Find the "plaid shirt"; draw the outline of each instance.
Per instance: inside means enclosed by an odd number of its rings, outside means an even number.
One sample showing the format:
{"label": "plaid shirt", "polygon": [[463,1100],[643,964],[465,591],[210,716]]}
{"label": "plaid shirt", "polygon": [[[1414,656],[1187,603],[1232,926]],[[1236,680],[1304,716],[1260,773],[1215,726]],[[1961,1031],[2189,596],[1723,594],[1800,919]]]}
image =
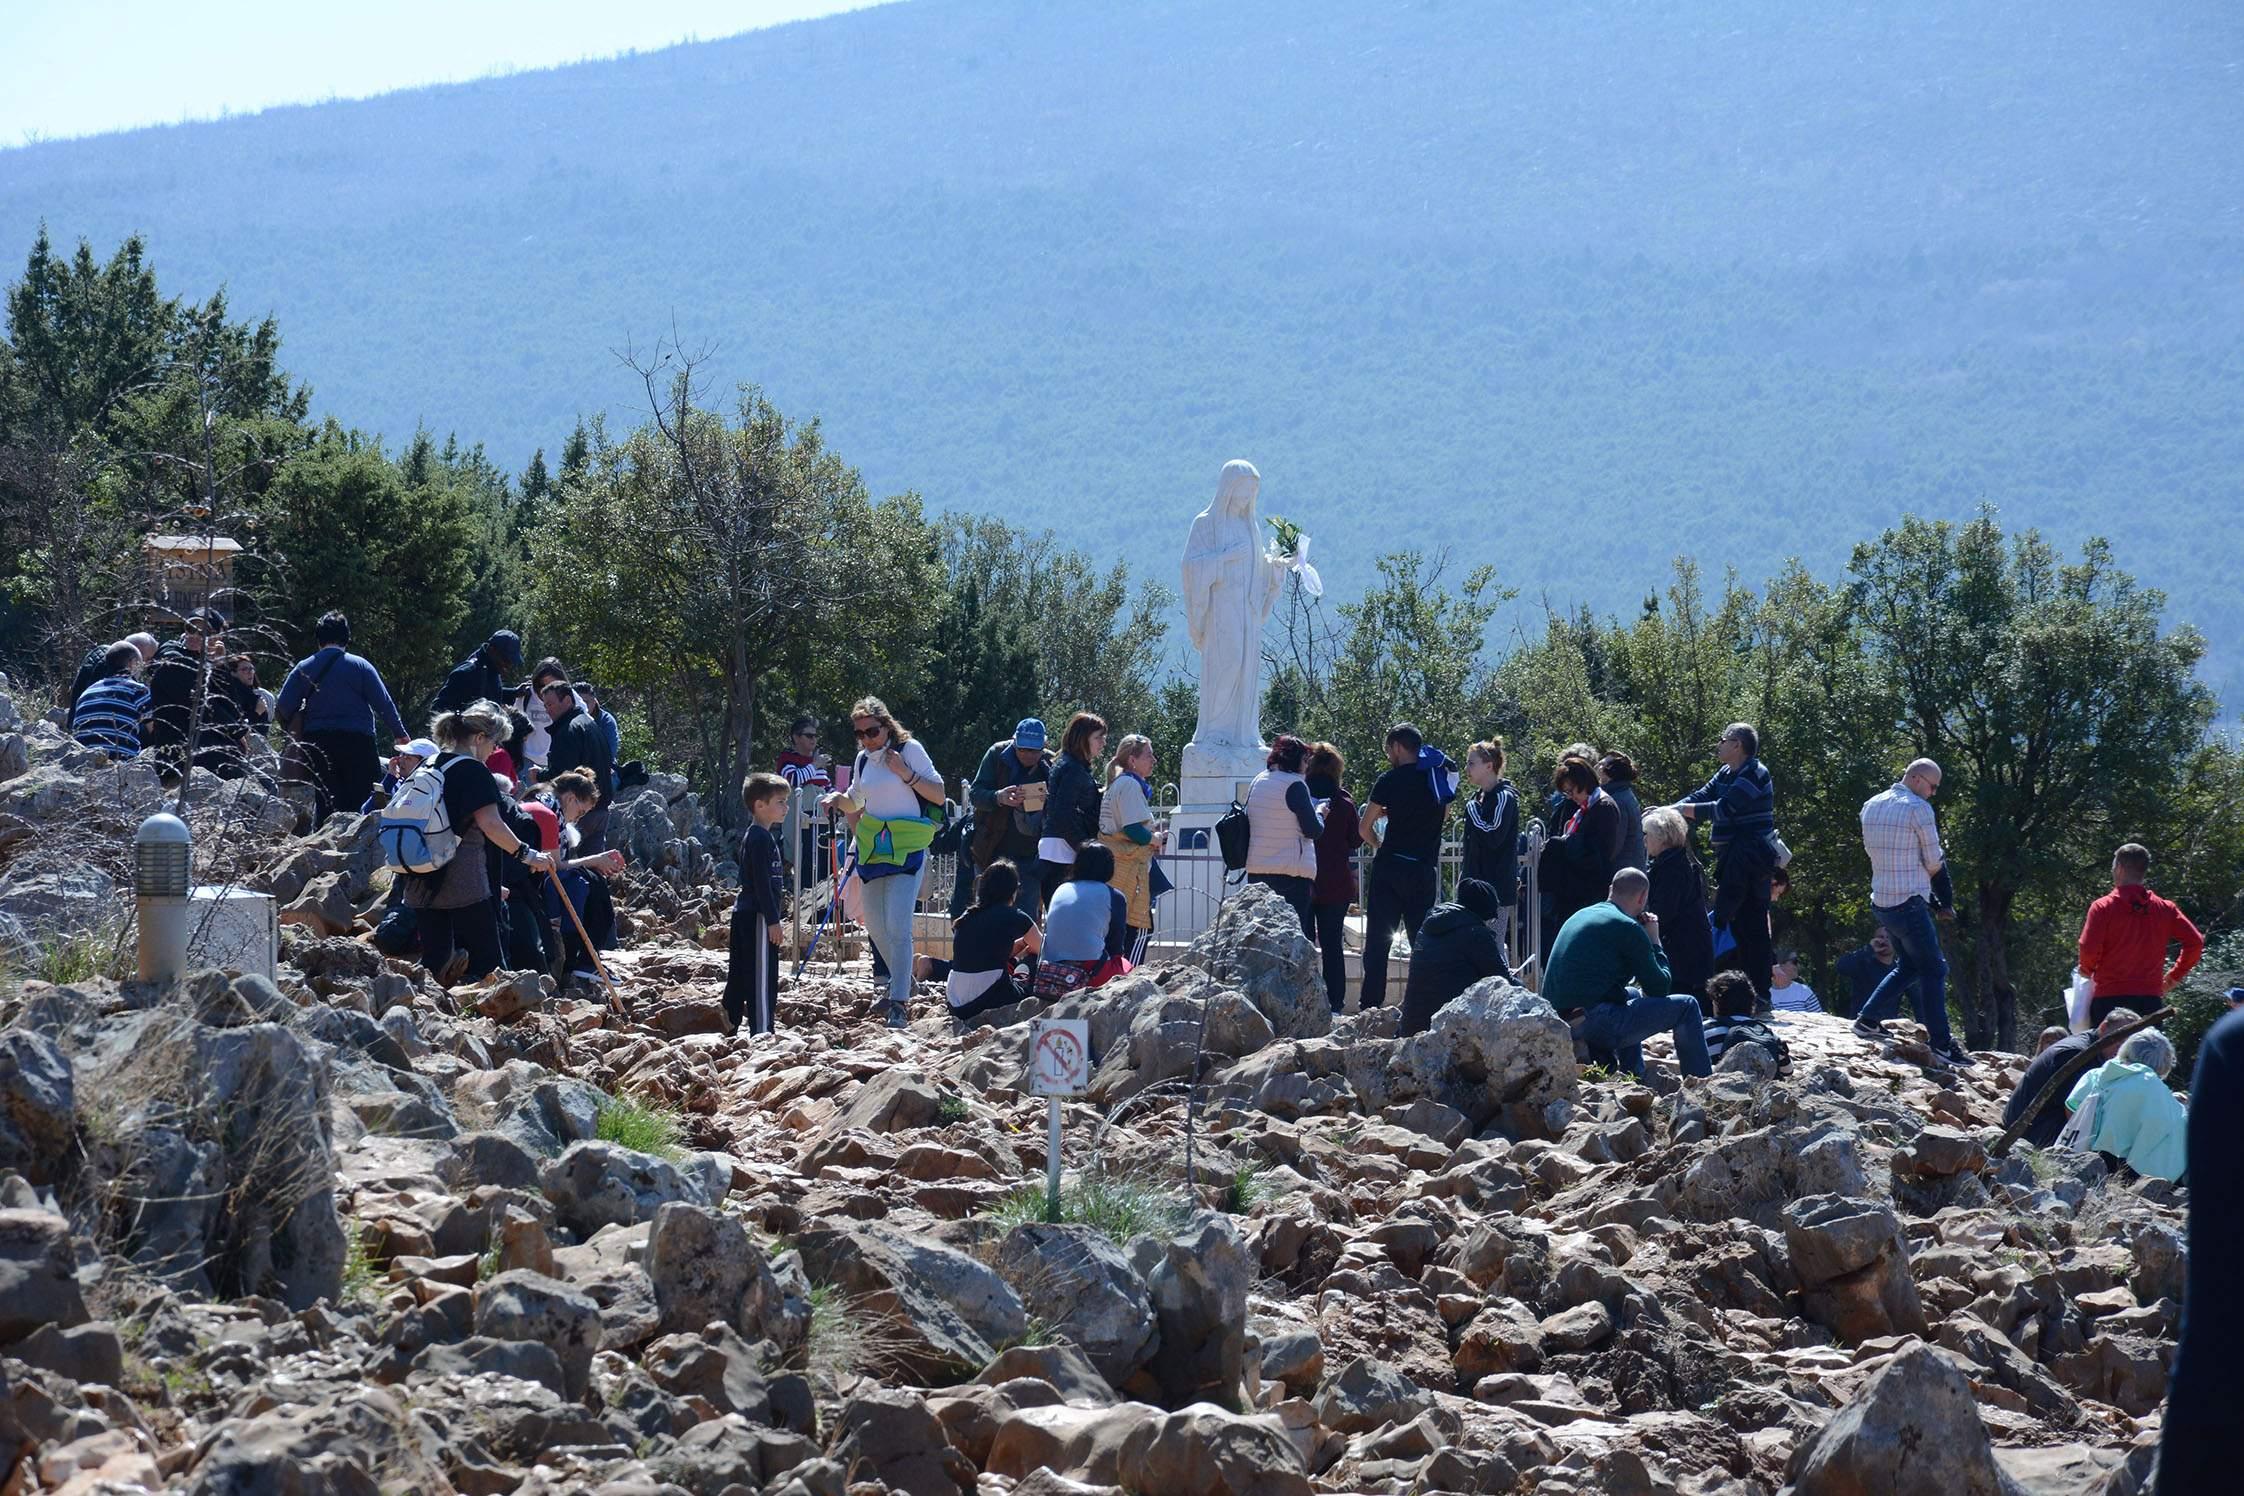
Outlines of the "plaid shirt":
{"label": "plaid shirt", "polygon": [[1860,816],[1864,844],[1872,866],[1871,901],[1875,907],[1894,909],[1914,897],[1932,898],[1932,877],[1944,864],[1944,854],[1939,841],[1935,813],[1930,803],[1899,782],[1863,803]]}

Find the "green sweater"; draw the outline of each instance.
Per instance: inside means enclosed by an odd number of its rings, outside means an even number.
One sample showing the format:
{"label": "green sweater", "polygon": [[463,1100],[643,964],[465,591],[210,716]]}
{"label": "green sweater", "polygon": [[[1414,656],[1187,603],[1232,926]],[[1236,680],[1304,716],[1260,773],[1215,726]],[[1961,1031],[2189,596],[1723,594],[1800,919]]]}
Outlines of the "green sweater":
{"label": "green sweater", "polygon": [[1554,942],[1540,995],[1557,1011],[1603,1003],[1627,1002],[1627,988],[1633,983],[1647,996],[1666,996],[1671,988],[1671,975],[1665,956],[1644,928],[1611,901],[1601,901],[1577,912],[1564,923]]}

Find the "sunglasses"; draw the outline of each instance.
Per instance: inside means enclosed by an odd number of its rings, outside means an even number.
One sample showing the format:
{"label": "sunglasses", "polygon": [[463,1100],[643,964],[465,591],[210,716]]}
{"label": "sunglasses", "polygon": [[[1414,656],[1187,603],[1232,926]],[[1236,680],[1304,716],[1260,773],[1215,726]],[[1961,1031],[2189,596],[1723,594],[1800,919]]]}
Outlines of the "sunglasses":
{"label": "sunglasses", "polygon": [[880,724],[876,723],[868,726],[859,726],[854,728],[854,736],[860,740],[868,740],[876,738],[884,734],[886,729]]}

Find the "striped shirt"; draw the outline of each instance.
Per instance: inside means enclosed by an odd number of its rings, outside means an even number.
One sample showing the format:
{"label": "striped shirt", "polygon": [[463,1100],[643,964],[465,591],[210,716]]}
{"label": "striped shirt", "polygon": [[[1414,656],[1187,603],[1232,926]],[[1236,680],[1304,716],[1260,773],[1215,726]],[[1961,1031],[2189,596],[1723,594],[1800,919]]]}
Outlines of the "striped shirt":
{"label": "striped shirt", "polygon": [[112,675],[96,681],[81,694],[72,711],[73,736],[81,745],[106,751],[117,757],[132,757],[141,750],[140,723],[152,700],[147,686],[129,675]]}
{"label": "striped shirt", "polygon": [[1895,909],[1915,897],[1932,898],[1932,877],[1946,862],[1939,840],[1935,813],[1930,803],[1899,781],[1886,791],[1864,802],[1860,814],[1863,842],[1872,866],[1871,903],[1878,908]]}
{"label": "striped shirt", "polygon": [[1722,767],[1701,788],[1683,797],[1676,804],[1711,807],[1711,841],[1718,850],[1734,839],[1773,836],[1775,828],[1773,778],[1757,756],[1734,768]]}

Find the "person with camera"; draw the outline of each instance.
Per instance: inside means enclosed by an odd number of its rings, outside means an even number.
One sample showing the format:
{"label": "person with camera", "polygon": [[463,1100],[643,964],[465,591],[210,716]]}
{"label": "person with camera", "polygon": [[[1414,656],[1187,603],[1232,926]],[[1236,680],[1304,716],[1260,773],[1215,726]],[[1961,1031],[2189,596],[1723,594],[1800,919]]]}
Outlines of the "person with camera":
{"label": "person with camera", "polygon": [[968,792],[976,824],[970,854],[976,867],[986,867],[1003,858],[1023,871],[1014,898],[1015,906],[1036,919],[1043,911],[1041,876],[1036,871],[1051,770],[1045,723],[1036,717],[1021,719],[1010,738],[993,743],[984,754]]}

